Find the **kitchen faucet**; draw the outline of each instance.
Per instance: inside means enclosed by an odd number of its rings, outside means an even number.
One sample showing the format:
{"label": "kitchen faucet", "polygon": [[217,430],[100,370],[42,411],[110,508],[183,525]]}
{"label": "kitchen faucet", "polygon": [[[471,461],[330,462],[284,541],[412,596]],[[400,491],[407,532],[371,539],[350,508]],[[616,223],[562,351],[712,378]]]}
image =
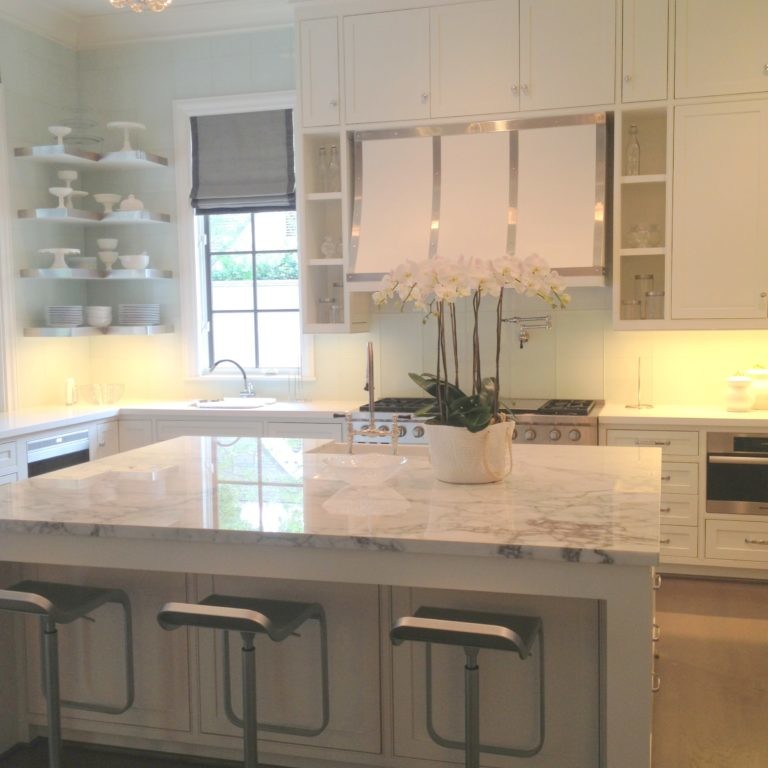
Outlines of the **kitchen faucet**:
{"label": "kitchen faucet", "polygon": [[244,368],[234,360],[226,358],[215,361],[208,371],[212,373],[219,364],[228,362],[237,367],[241,374],[243,379],[243,389],[240,393],[240,397],[254,397],[253,386],[248,380]]}
{"label": "kitchen faucet", "polygon": [[391,430],[386,426],[376,427],[375,423],[374,368],[373,343],[368,341],[367,348],[366,373],[364,390],[369,393],[369,421],[368,425],[358,430],[354,429],[352,421],[352,413],[346,413],[348,453],[352,453],[353,440],[355,436],[372,437],[390,437],[393,453],[397,454],[398,442],[400,435],[397,414],[393,414]]}

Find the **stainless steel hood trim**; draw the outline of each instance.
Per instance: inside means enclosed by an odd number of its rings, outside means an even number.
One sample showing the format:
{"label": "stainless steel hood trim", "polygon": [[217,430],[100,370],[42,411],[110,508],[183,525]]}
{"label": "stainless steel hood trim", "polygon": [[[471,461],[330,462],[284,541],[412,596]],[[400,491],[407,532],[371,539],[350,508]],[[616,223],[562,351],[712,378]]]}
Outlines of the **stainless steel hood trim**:
{"label": "stainless steel hood trim", "polygon": [[441,180],[442,166],[441,159],[442,153],[441,140],[441,136],[434,136],[432,142],[432,160],[433,164],[432,183],[432,203],[429,254],[430,258],[434,258],[438,251],[440,218],[441,192]]}
{"label": "stainless steel hood trim", "polygon": [[518,200],[519,158],[519,137],[517,131],[510,131],[509,136],[509,188],[508,211],[508,225],[506,250],[508,254],[514,255],[516,247]]}
{"label": "stainless steel hood trim", "polygon": [[[605,262],[605,234],[606,198],[607,160],[607,127],[605,121],[596,124],[596,162],[595,185],[595,217],[593,263],[595,267],[600,270],[597,274],[606,274],[603,266]],[[563,275],[576,274],[565,269],[559,269],[558,273]]]}

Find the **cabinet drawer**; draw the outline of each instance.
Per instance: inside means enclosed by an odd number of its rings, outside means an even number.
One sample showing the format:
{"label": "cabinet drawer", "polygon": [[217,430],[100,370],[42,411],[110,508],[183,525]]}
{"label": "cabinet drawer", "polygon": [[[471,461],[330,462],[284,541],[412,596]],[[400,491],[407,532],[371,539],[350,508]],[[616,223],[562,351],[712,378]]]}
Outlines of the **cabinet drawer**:
{"label": "cabinet drawer", "polygon": [[0,444],[0,471],[7,469],[15,469],[17,465],[16,450],[16,442],[8,442]]}
{"label": "cabinet drawer", "polygon": [[663,494],[698,494],[698,464],[692,463],[662,462],[661,475],[661,488]]}
{"label": "cabinet drawer", "polygon": [[0,475],[0,486],[13,483],[17,481],[18,479],[17,473],[13,472],[14,473]]}
{"label": "cabinet drawer", "polygon": [[706,520],[706,558],[718,559],[741,560],[768,563],[768,521],[756,521]]}
{"label": "cabinet drawer", "polygon": [[268,422],[266,430],[266,436],[270,437],[305,438],[326,438],[338,441],[342,441],[343,431],[343,423],[277,422]]}
{"label": "cabinet drawer", "polygon": [[606,433],[606,444],[612,446],[661,447],[662,455],[691,456],[699,456],[699,433],[695,431],[645,430],[624,430],[608,429]]}
{"label": "cabinet drawer", "polygon": [[660,537],[660,549],[662,560],[666,557],[696,557],[698,553],[698,528],[673,525],[662,525]]}
{"label": "cabinet drawer", "polygon": [[682,495],[662,494],[660,506],[660,514],[662,524],[680,525],[687,526],[696,526],[698,522],[698,497],[693,495],[688,496]]}

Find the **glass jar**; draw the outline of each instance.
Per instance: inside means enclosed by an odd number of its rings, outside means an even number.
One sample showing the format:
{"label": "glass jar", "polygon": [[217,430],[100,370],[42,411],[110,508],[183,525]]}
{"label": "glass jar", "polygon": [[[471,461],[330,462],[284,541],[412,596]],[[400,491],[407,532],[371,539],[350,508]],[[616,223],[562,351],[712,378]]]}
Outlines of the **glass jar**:
{"label": "glass jar", "polygon": [[645,298],[645,315],[646,319],[664,319],[664,303],[665,291],[647,291]]}
{"label": "glass jar", "polygon": [[326,298],[318,298],[317,303],[317,323],[328,323],[333,322],[331,318],[332,307],[336,302],[335,298],[328,297]]}
{"label": "glass jar", "polygon": [[317,163],[316,172],[317,170],[317,191],[322,192],[328,191],[328,160],[325,146],[320,146],[318,150]]}
{"label": "glass jar", "polygon": [[327,191],[332,192],[337,192],[341,190],[340,177],[340,168],[337,145],[331,145],[328,159],[327,174]]}
{"label": "glass jar", "polygon": [[629,139],[626,152],[626,175],[638,175],[640,172],[640,148],[638,136],[638,128],[636,124],[631,124],[629,128]]}
{"label": "glass jar", "polygon": [[620,319],[625,320],[638,320],[642,319],[641,310],[641,301],[637,299],[625,299],[621,301],[620,314]]}
{"label": "glass jar", "polygon": [[650,273],[638,274],[634,275],[634,298],[640,302],[641,318],[646,318],[646,302],[647,294],[653,291],[654,285],[654,276]]}

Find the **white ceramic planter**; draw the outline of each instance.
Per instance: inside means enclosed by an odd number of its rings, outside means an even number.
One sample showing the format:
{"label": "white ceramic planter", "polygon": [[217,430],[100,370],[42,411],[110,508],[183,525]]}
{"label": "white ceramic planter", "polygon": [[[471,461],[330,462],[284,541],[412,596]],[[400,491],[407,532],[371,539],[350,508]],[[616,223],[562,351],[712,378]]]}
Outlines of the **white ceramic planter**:
{"label": "white ceramic planter", "polygon": [[430,459],[438,479],[444,482],[459,484],[473,484],[497,482],[501,480],[512,470],[512,438],[514,427],[514,421],[507,421],[491,425],[482,431],[474,433],[462,427],[425,424],[426,433],[429,445]]}

